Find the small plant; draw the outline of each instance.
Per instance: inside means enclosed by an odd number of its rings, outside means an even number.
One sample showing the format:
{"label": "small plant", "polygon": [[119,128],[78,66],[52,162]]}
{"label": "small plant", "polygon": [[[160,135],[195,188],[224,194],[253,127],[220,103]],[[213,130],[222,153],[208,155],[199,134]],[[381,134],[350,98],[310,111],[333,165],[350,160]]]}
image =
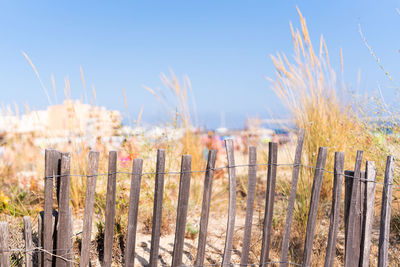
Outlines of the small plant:
{"label": "small plant", "polygon": [[397,239],[399,239],[400,237],[400,215],[399,213],[395,213],[397,214],[392,215],[391,220],[390,227],[391,225],[391,233],[395,234]]}
{"label": "small plant", "polygon": [[0,192],[0,211],[4,212],[8,210],[8,206],[10,199],[9,197],[4,194],[4,192]]}
{"label": "small plant", "polygon": [[191,224],[192,223],[187,223],[186,226],[186,230],[185,237],[193,240],[196,238],[199,232],[200,231]]}

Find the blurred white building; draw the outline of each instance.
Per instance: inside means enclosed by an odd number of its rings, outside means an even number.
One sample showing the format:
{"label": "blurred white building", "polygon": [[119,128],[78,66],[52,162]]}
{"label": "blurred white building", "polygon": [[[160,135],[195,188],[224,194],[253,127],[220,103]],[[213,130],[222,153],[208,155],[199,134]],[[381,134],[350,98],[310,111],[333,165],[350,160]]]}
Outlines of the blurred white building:
{"label": "blurred white building", "polygon": [[4,110],[0,112],[0,132],[13,133],[35,133],[42,136],[62,137],[81,136],[112,136],[120,129],[122,118],[120,112],[115,110],[108,110],[104,107],[99,107],[81,103],[79,100],[65,100],[63,104],[50,106],[45,110],[27,112],[26,114],[20,115],[12,114],[10,110]]}

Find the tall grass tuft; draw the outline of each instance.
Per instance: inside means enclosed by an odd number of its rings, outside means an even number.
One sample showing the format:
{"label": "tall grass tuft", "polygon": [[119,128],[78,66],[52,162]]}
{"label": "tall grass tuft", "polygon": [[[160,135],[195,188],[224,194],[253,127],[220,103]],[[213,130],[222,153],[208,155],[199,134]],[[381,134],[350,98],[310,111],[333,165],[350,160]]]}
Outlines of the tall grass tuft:
{"label": "tall grass tuft", "polygon": [[[375,144],[373,137],[360,120],[346,97],[346,92],[344,84],[338,82],[335,70],[331,67],[328,49],[323,37],[320,38],[319,47],[317,51],[313,47],[306,22],[299,9],[300,29],[294,29],[292,24],[290,25],[294,48],[294,56],[291,61],[284,53],[270,56],[277,72],[274,79],[268,78],[272,83],[272,89],[291,112],[296,127],[306,129],[306,136],[304,145],[305,155],[303,162],[309,165],[315,165],[318,147],[323,146],[328,147],[327,169],[333,170],[334,151],[344,151],[346,156],[346,168],[353,169],[356,150],[360,149],[366,151],[366,158],[370,160],[377,159]],[[332,178],[327,176],[321,193],[324,199],[330,196]],[[312,176],[308,175],[301,181],[306,190],[312,181]],[[343,60],[342,53],[340,53],[341,67],[343,72]]]}

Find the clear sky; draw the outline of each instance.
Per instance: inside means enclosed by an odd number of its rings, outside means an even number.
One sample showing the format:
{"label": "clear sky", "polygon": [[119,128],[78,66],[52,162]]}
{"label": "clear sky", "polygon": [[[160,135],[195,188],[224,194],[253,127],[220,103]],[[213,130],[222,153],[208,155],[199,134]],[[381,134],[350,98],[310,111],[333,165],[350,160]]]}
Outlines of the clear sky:
{"label": "clear sky", "polygon": [[[64,79],[68,77],[71,85],[72,97],[79,98],[84,94],[79,70],[82,65],[87,87],[96,86],[97,103],[135,117],[143,104],[143,120],[152,123],[162,120],[163,112],[152,95],[143,89],[143,85],[155,88],[162,86],[159,78],[160,72],[168,73],[170,68],[180,77],[185,74],[189,75],[196,100],[201,124],[213,127],[219,126],[221,111],[225,112],[227,126],[241,127],[246,116],[265,116],[286,117],[286,113],[270,88],[270,83],[263,77],[275,75],[269,55],[279,51],[292,55],[292,47],[289,23],[299,24],[296,6],[300,9],[305,17],[313,40],[317,43],[321,34],[325,37],[334,67],[339,65],[339,49],[343,48],[345,79],[350,89],[360,93],[371,92],[381,85],[385,97],[393,100],[394,90],[361,40],[358,29],[360,23],[368,41],[397,82],[400,72],[399,64],[400,54],[400,15],[396,10],[400,5],[399,1],[295,1],[291,0],[283,1],[177,1],[0,1],[0,103],[5,105],[16,103],[38,109],[46,107],[48,101],[35,74],[21,51],[25,51],[34,63],[54,103],[56,99],[52,91],[51,74],[54,75],[59,103],[64,97]],[[122,88],[126,89],[129,111],[125,109]],[[361,70],[361,81],[357,84],[357,74]]]}

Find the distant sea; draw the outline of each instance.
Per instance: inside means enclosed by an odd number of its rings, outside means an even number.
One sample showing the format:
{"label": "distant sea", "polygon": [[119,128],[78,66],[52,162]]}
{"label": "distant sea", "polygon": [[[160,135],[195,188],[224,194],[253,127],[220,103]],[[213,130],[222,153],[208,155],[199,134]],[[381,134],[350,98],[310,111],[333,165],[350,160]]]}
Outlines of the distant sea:
{"label": "distant sea", "polygon": [[[198,126],[204,129],[214,130],[220,127],[225,127],[229,129],[243,129],[246,125],[247,118],[257,118],[270,120],[275,119],[273,120],[288,119],[283,117],[273,117],[269,114],[270,115],[263,114],[264,116],[258,115],[246,116],[246,114],[236,114],[226,113],[221,116],[221,114],[202,113],[198,117]],[[150,127],[154,125],[161,125],[170,124],[173,120],[165,118],[165,116],[156,115],[150,116],[144,114],[142,121],[142,126]],[[286,123],[281,124],[279,123],[273,123],[269,122],[263,122],[261,127],[272,129],[280,129],[284,127],[293,127],[293,125]],[[124,125],[129,125],[130,123],[128,119],[124,117],[123,122]]]}

